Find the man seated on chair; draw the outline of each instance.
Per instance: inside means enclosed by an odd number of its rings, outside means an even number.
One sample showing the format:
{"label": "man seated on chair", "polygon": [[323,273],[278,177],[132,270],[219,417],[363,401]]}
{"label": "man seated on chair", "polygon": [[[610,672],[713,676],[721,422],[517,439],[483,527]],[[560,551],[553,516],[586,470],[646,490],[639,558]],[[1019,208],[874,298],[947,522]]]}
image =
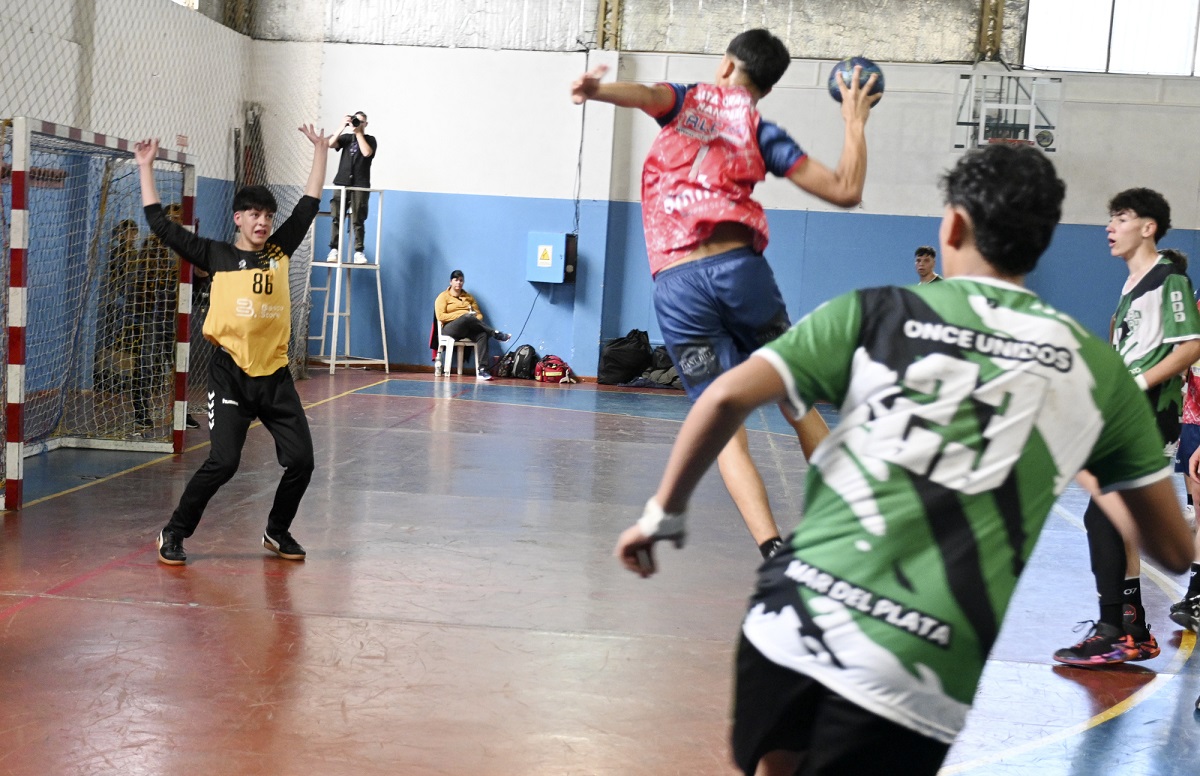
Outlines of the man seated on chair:
{"label": "man seated on chair", "polygon": [[[434,313],[441,326],[442,335],[456,339],[470,339],[474,341],[476,354],[476,374],[478,380],[492,380],[487,367],[489,363],[489,337],[502,342],[509,340],[511,335],[485,325],[480,308],[473,296],[463,290],[464,276],[462,270],[454,270],[451,274],[449,287],[436,298]],[[447,352],[447,363],[450,356]]]}

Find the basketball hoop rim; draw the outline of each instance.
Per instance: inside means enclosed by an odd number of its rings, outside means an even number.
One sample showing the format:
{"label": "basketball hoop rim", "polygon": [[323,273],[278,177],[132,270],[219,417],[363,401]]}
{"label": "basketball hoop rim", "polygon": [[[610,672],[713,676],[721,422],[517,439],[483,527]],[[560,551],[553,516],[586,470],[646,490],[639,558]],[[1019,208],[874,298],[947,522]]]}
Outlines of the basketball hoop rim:
{"label": "basketball hoop rim", "polygon": [[1035,141],[1021,138],[1011,138],[989,137],[987,140],[987,144],[1001,144],[1036,146]]}

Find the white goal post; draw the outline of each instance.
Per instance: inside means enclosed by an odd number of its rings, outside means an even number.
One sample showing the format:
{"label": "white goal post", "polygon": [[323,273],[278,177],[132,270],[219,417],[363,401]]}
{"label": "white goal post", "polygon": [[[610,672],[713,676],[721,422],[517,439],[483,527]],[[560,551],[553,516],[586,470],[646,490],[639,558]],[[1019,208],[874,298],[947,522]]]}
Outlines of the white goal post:
{"label": "white goal post", "polygon": [[[0,121],[0,287],[0,306],[8,328],[0,343],[6,368],[3,375],[3,460],[5,509],[19,509],[23,500],[23,461],[26,456],[63,447],[182,453],[185,428],[191,299],[191,266],[171,253],[148,230],[142,211],[137,167],[131,141],[21,116]],[[194,228],[195,172],[183,153],[160,150],[154,172],[165,209],[187,227]]]}

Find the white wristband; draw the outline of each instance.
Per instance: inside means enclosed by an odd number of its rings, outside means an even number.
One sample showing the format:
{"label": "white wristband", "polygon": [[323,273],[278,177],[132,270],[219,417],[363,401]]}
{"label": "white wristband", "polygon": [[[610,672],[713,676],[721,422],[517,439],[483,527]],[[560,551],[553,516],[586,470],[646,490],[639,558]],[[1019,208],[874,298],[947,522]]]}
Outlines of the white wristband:
{"label": "white wristband", "polygon": [[653,496],[647,501],[642,515],[637,522],[637,526],[647,538],[661,537],[665,538],[682,536],[685,532],[685,513],[667,514],[658,504]]}
{"label": "white wristband", "polygon": [[1148,389],[1148,382],[1144,374],[1138,374],[1135,378],[1135,382],[1140,390],[1145,391]]}

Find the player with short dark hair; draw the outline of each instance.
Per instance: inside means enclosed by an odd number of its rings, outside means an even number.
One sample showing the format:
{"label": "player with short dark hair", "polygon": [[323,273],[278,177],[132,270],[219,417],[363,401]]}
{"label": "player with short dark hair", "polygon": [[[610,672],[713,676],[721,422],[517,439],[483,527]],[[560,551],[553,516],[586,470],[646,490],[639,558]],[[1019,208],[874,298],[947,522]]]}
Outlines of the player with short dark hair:
{"label": "player with short dark hair", "polygon": [[[573,82],[572,99],[577,103],[594,100],[644,111],[662,127],[644,162],[641,199],[647,251],[654,284],[654,306],[665,343],[690,399],[695,400],[718,375],[744,361],[750,352],[787,330],[791,320],[764,252],[768,242],[768,225],[763,207],[751,197],[755,186],[771,173],[832,204],[849,207],[860,202],[866,175],[865,125],[871,106],[880,98],[869,94],[879,77],[860,83],[861,67],[856,69],[850,86],[841,81],[844,133],[842,156],[833,170],[810,157],[783,129],[761,117],[758,106],[790,64],[786,46],[766,29],[743,32],[733,39],[718,66],[714,83],[676,84],[600,83],[608,68],[600,66]],[[741,428],[718,460],[723,480],[763,556],[768,558],[782,544],[763,482],[749,454],[747,433]],[[793,423],[806,456],[829,431],[815,410]]]}
{"label": "player with short dark hair", "polygon": [[153,163],[158,151],[158,140],[146,140],[135,146],[145,213],[150,228],[169,248],[211,276],[210,304],[203,328],[204,337],[216,346],[209,372],[209,415],[211,448],[207,459],[189,481],[172,516],[157,538],[159,561],[174,566],[187,562],[182,542],[193,534],[211,497],[236,473],[249,427],[257,417],[275,439],[278,460],[284,469],[262,539],[264,547],[287,560],[304,560],[306,552],[289,531],[314,469],[313,444],[305,413],[289,371],[287,353],[291,330],[291,307],[288,275],[290,257],[301,243],[318,212],[328,150],[328,137],[307,125],[299,129],[313,145],[313,162],[303,194],[287,220],[273,232],[276,198],[262,186],[246,186],[235,195],[233,218],[239,234],[233,244],[199,237],[164,216],[154,177]]}
{"label": "player with short dark hair", "polygon": [[[626,567],[645,576],[654,572],[653,543],[684,538],[686,505],[699,480],[748,414],[763,404],[782,401],[798,416],[819,400],[841,407],[841,421],[813,455],[807,477],[805,515],[783,549],[763,565],[743,626],[738,658],[732,734],[735,760],[745,774],[936,774],[965,718],[1010,598],[1050,510],[1075,473],[1086,465],[1107,490],[1118,490],[1136,517],[1147,552],[1175,572],[1187,568],[1192,542],[1180,512],[1148,405],[1114,350],[1023,287],[1060,216],[1065,186],[1042,151],[1022,146],[994,145],[964,155],[944,179],[945,207],[939,231],[945,283],[857,290],[828,302],[713,383],[697,401],[679,433],[657,491],[638,520],[618,540],[616,553]],[[1020,246],[993,259],[981,246]]]}
{"label": "player with short dark hair", "polygon": [[756,89],[764,95],[771,90],[790,66],[790,55],[784,43],[766,29],[759,28],[745,31],[734,37],[727,47],[727,55],[738,61],[743,72]]}
{"label": "player with short dark hair", "polygon": [[1171,227],[1170,206],[1162,194],[1149,188],[1139,187],[1125,190],[1113,196],[1108,205],[1109,214],[1114,215],[1125,213],[1132,214],[1138,218],[1143,218],[1154,222],[1155,226],[1152,237],[1155,244],[1163,239]]}
{"label": "player with short dark hair", "polygon": [[930,246],[921,246],[916,249],[914,256],[914,262],[919,281],[922,284],[941,281],[943,278],[934,271],[936,256],[936,251]]}
{"label": "player with short dark hair", "polygon": [[232,204],[232,212],[237,213],[249,210],[257,210],[274,214],[278,209],[277,202],[272,192],[267,187],[260,185],[248,185],[240,188],[235,194]]}
{"label": "player with short dark hair", "polygon": [[[1110,254],[1124,260],[1128,273],[1113,321],[1110,341],[1143,391],[1156,418],[1158,440],[1166,460],[1173,461],[1180,434],[1182,373],[1200,358],[1200,320],[1191,283],[1177,261],[1158,252],[1157,243],[1170,227],[1170,206],[1162,195],[1148,188],[1134,188],[1120,192],[1110,199],[1107,232]],[[1054,660],[1071,665],[1098,666],[1151,659],[1161,653],[1142,604],[1140,585],[1141,567],[1132,517],[1121,501],[1111,494],[1101,493],[1093,477],[1083,472],[1078,479],[1092,496],[1083,516],[1099,604],[1099,617],[1086,637],[1074,645],[1055,651]]]}

